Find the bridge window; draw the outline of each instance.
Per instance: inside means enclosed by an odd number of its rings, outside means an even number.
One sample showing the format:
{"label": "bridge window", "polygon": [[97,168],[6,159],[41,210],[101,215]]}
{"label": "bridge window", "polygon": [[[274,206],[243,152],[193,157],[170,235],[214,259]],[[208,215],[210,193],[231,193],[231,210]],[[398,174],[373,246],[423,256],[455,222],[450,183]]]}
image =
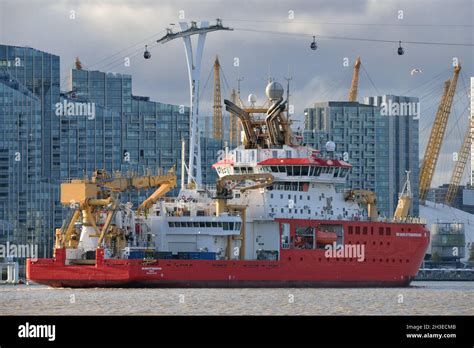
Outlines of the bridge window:
{"label": "bridge window", "polygon": [[322,167],[316,167],[314,175],[316,176],[320,176],[322,171]]}
{"label": "bridge window", "polygon": [[301,166],[294,166],[293,169],[293,175],[296,176],[300,176],[301,174]]}
{"label": "bridge window", "polygon": [[307,176],[309,171],[309,167],[307,166],[302,166],[301,171],[301,175],[303,176]]}
{"label": "bridge window", "polygon": [[224,225],[224,230],[229,230],[229,222],[224,222],[223,227]]}
{"label": "bridge window", "polygon": [[291,166],[286,166],[286,171],[288,176],[293,176],[293,167]]}

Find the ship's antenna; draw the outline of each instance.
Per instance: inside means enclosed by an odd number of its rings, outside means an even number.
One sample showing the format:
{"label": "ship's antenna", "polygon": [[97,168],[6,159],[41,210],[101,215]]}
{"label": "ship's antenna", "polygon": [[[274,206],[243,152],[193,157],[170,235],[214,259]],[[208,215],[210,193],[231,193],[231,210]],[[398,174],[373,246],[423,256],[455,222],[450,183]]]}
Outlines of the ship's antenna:
{"label": "ship's antenna", "polygon": [[288,109],[287,115],[288,121],[290,117],[289,107],[290,109],[289,97],[290,99],[290,82],[293,78],[290,74],[290,67],[288,64],[288,76],[283,78],[287,81],[287,111]]}
{"label": "ship's antenna", "polygon": [[243,103],[242,103],[240,95],[241,95],[241,81],[245,80],[244,79],[244,77],[242,77],[241,78],[240,73],[238,73],[238,76],[236,80],[237,82],[237,99],[241,105],[241,107]]}

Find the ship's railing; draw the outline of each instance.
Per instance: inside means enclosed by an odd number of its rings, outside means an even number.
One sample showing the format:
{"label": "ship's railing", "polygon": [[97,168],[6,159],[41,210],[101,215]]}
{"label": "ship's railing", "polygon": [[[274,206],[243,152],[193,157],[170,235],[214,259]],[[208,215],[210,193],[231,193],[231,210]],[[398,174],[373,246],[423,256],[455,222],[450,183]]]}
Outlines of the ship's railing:
{"label": "ship's railing", "polygon": [[400,218],[394,218],[393,217],[392,222],[401,223],[409,223],[422,224],[426,224],[427,222],[426,218],[418,217],[406,216],[408,217]]}

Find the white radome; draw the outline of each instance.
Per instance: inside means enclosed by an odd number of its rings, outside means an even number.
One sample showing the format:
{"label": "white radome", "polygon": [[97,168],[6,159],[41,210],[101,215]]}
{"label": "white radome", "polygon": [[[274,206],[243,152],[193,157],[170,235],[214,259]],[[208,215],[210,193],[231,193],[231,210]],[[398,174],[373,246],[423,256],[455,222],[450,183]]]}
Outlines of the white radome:
{"label": "white radome", "polygon": [[282,97],[284,93],[284,89],[282,85],[278,82],[274,81],[268,84],[265,91],[267,98],[273,101],[278,100]]}
{"label": "white radome", "polygon": [[332,141],[328,141],[325,145],[327,151],[330,152],[334,152],[336,148],[336,144]]}

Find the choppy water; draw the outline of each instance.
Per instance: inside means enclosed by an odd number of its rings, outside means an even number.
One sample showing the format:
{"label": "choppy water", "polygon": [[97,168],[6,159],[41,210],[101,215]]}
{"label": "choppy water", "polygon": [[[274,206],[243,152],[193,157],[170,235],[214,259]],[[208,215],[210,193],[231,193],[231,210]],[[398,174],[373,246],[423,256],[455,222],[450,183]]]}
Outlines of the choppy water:
{"label": "choppy water", "polygon": [[474,315],[474,282],[413,282],[409,288],[331,289],[100,289],[58,289],[42,286],[10,285],[0,286],[0,315],[456,315]]}

